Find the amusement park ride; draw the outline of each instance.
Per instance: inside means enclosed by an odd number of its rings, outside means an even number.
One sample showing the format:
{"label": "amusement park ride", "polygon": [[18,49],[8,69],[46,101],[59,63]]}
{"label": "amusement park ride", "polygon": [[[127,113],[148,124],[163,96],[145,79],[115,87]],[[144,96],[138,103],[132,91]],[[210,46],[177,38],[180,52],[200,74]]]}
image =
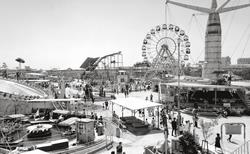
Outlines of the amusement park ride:
{"label": "amusement park ride", "polygon": [[205,63],[203,68],[202,75],[203,78],[214,79],[218,79],[218,74],[214,72],[218,72],[222,71],[221,68],[221,36],[222,32],[221,27],[220,16],[219,14],[243,8],[248,7],[250,6],[250,4],[245,4],[236,6],[228,7],[224,7],[232,0],[228,0],[222,4],[218,9],[217,6],[217,0],[212,0],[211,8],[206,8],[197,6],[189,5],[169,0],[167,0],[165,4],[171,4],[190,9],[204,13],[208,14],[209,16],[208,17],[206,30],[205,41]]}
{"label": "amusement park ride", "polygon": [[144,76],[146,80],[146,78],[150,78],[160,72],[175,75],[179,74],[178,71],[181,66],[179,65],[185,65],[185,61],[189,59],[188,54],[190,54],[190,46],[189,37],[185,34],[184,30],[181,29],[177,26],[171,24],[167,25],[168,24],[163,24],[157,26],[148,33],[143,41],[142,50],[142,55],[144,59],[144,62],[148,62],[151,64],[151,68]]}
{"label": "amusement park ride", "polygon": [[85,77],[88,76],[89,76],[89,78],[93,77],[95,74],[95,70],[97,69],[106,71],[101,74],[102,78],[107,78],[107,80],[110,80],[110,73],[109,71],[123,66],[123,56],[121,52],[121,51],[118,52],[106,55],[102,57],[92,58],[88,57],[80,67],[81,69],[82,67],[85,71]]}

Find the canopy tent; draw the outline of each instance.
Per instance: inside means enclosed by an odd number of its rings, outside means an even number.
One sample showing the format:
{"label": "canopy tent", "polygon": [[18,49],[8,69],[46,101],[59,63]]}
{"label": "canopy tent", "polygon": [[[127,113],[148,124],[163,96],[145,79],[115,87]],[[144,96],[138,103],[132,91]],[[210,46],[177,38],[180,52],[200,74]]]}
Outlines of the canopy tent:
{"label": "canopy tent", "polygon": [[[114,100],[110,100],[112,103],[112,113],[113,111],[113,104],[117,104],[117,105],[122,107],[122,118],[123,116],[123,111],[124,109],[128,109],[128,110],[132,111],[132,116],[135,117],[136,111],[141,110],[143,110],[144,113],[146,108],[152,108],[157,107],[158,114],[156,115],[157,117],[158,129],[159,127],[159,107],[163,105],[164,104],[154,103],[156,102],[147,101],[145,100],[132,97],[127,97],[129,98],[119,98]],[[143,120],[145,123],[145,114],[143,114]]]}
{"label": "canopy tent", "polygon": [[149,101],[147,101],[145,100],[132,97],[127,97],[129,98],[120,98],[113,100],[110,101],[113,102],[113,103],[123,107],[124,108],[128,109],[129,110],[134,111],[136,110],[149,108],[154,107],[158,107],[163,105],[161,104]]}

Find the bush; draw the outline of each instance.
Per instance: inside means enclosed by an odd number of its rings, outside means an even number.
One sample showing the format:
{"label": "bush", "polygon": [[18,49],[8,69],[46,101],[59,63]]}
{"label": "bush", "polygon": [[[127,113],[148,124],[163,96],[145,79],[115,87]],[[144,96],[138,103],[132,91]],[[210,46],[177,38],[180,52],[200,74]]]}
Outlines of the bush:
{"label": "bush", "polygon": [[239,113],[235,111],[232,111],[227,114],[230,116],[240,116],[240,113]]}
{"label": "bush", "polygon": [[241,113],[244,115],[250,116],[250,109],[246,109]]}
{"label": "bush", "polygon": [[195,138],[194,137],[191,133],[187,132],[185,132],[182,137],[179,138],[180,144],[181,145],[183,149],[183,153],[188,154],[198,154],[199,145],[195,142]]}

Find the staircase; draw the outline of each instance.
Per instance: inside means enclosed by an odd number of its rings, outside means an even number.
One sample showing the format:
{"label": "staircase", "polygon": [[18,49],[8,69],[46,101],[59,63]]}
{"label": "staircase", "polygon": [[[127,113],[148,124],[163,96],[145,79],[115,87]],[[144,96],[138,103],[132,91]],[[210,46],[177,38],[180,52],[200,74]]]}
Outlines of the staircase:
{"label": "staircase", "polygon": [[240,98],[240,99],[244,101],[248,109],[249,108],[250,110],[250,92],[248,91],[247,90],[244,94],[242,91],[237,91],[237,93]]}
{"label": "staircase", "polygon": [[250,140],[246,142],[238,148],[229,154],[250,154]]}
{"label": "staircase", "polygon": [[61,103],[59,102],[52,102],[53,105],[56,110],[65,110]]}

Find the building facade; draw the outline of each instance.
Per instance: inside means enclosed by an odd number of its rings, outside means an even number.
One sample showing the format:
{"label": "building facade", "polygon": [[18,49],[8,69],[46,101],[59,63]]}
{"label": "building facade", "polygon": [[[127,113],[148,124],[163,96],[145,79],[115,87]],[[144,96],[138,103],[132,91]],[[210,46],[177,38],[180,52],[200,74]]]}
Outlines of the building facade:
{"label": "building facade", "polygon": [[237,64],[250,64],[250,58],[238,58],[237,60]]}

